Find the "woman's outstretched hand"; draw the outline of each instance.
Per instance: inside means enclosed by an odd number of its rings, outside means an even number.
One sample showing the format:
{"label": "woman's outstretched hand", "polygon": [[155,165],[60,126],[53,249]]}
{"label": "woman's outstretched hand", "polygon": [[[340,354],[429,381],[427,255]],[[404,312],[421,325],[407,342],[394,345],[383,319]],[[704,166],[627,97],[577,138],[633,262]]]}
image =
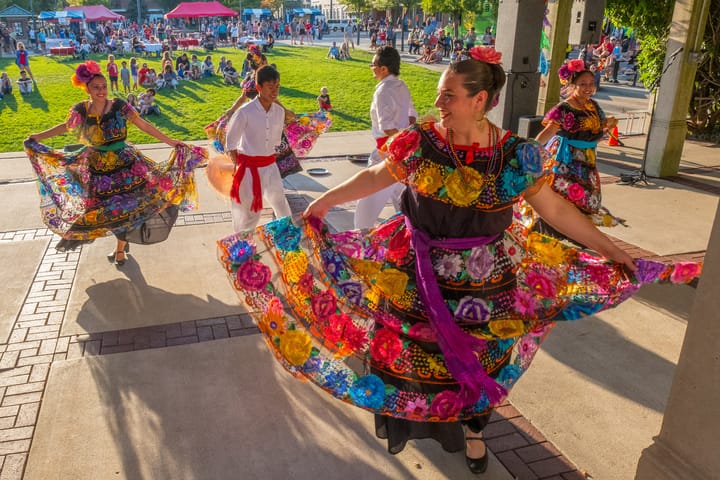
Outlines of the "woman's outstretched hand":
{"label": "woman's outstretched hand", "polygon": [[313,201],[306,209],[302,214],[302,217],[305,219],[312,217],[323,219],[327,214],[331,206],[322,200],[322,197]]}
{"label": "woman's outstretched hand", "polygon": [[178,140],[172,139],[171,139],[165,143],[167,144],[174,148],[175,147],[183,145],[183,142]]}
{"label": "woman's outstretched hand", "polygon": [[626,252],[620,248],[614,247],[611,251],[607,252],[604,256],[608,259],[616,263],[622,264],[626,269],[632,272],[636,272],[637,268],[631,256]]}

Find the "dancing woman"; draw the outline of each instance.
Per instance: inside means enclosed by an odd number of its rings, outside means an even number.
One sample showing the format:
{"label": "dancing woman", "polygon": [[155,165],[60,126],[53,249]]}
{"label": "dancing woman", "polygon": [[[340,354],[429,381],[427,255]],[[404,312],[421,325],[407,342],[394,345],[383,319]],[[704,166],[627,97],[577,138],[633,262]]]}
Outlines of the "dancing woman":
{"label": "dancing woman", "polygon": [[[191,206],[196,194],[192,170],[205,161],[208,153],[199,147],[192,148],[168,136],[141,118],[136,110],[123,99],[109,99],[107,82],[96,62],[88,61],[78,66],[72,78],[72,84],[88,92],[89,99],[76,104],[71,108],[66,121],[42,132],[29,135],[25,143],[25,150],[38,176],[43,220],[48,227],[62,238],[55,248],[60,251],[71,250],[81,244],[109,234],[115,235],[117,239],[116,249],[108,258],[118,265],[125,264],[128,247],[124,235],[171,205]],[[126,142],[128,122],[175,149],[169,160],[158,164]],[[38,142],[71,131],[79,137],[82,147],[69,153],[62,150],[55,150]]]}

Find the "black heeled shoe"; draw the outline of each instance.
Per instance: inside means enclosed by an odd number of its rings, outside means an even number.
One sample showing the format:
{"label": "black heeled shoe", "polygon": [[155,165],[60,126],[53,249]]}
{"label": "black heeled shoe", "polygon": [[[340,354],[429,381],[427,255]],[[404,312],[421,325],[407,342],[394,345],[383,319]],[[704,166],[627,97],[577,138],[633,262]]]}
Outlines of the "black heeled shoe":
{"label": "black heeled shoe", "polygon": [[[129,243],[126,243],[122,251],[114,251],[108,254],[107,257],[108,261],[115,264],[119,266],[121,266],[126,262],[127,258],[127,254],[129,251]],[[117,254],[119,253],[125,253],[125,258],[121,260],[117,260]]]}
{"label": "black heeled shoe", "polygon": [[[485,448],[485,453],[482,457],[478,458],[471,458],[466,455],[466,463],[470,471],[474,474],[480,474],[484,473],[487,469],[489,461],[488,450],[486,445]],[[466,441],[484,441],[484,437],[466,437]]]}

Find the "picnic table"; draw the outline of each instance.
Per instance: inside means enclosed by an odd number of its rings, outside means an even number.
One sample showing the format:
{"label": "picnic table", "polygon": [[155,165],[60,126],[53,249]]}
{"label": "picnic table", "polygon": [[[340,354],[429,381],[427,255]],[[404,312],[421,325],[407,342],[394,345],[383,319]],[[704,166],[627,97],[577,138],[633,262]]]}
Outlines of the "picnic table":
{"label": "picnic table", "polygon": [[53,55],[74,55],[75,53],[75,47],[71,47],[67,46],[69,47],[54,47],[50,48],[50,54]]}
{"label": "picnic table", "polygon": [[191,46],[199,46],[199,40],[196,38],[181,38],[177,40],[179,46],[186,49]]}

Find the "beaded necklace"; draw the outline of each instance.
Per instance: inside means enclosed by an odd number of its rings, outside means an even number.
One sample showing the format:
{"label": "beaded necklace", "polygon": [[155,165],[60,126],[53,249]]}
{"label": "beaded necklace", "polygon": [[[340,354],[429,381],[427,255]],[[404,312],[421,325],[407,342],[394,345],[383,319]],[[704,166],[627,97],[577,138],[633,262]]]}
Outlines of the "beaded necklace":
{"label": "beaded necklace", "polygon": [[[498,148],[498,133],[495,126],[488,121],[488,139],[489,145],[492,145],[493,151],[486,165],[485,170],[481,175],[481,188],[485,183],[486,179],[492,182],[497,178],[498,173],[491,174],[487,172],[495,172],[498,159],[502,162],[504,153],[501,148]],[[457,170],[460,174],[462,180],[465,185],[469,187],[469,183],[466,178],[462,168],[462,164],[456,152],[453,140],[453,129],[447,128],[447,141],[451,156]],[[465,160],[468,165],[474,158]],[[474,154],[474,149],[472,153]]]}

